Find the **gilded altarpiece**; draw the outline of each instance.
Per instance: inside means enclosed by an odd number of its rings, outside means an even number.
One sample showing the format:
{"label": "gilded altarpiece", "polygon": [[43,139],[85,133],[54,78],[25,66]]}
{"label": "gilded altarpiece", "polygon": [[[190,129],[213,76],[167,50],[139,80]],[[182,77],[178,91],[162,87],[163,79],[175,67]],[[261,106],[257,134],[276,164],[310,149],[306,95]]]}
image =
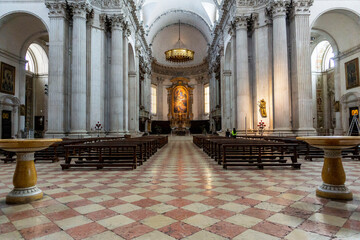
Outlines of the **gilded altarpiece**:
{"label": "gilded altarpiece", "polygon": [[168,103],[169,109],[168,118],[170,122],[171,129],[190,129],[190,122],[193,118],[192,108],[193,100],[193,90],[194,88],[189,85],[189,80],[184,78],[176,78],[171,80],[172,84],[171,87],[167,88],[168,92]]}

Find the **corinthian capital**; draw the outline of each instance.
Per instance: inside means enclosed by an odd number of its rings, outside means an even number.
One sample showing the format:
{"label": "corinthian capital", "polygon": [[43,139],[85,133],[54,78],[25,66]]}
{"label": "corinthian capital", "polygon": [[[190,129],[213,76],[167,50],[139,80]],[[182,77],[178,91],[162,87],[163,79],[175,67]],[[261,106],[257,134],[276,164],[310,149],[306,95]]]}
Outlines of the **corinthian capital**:
{"label": "corinthian capital", "polygon": [[124,22],[124,18],[123,14],[116,14],[109,16],[109,18],[111,22],[112,29],[121,30],[123,29]]}
{"label": "corinthian capital", "polygon": [[66,9],[66,2],[64,1],[52,1],[48,0],[44,2],[46,6],[49,10],[49,12],[48,14],[50,18],[62,17],[66,17],[67,14]]}
{"label": "corinthian capital", "polygon": [[248,25],[249,16],[245,15],[241,15],[243,16],[238,16],[235,18],[234,25],[236,30],[241,29],[247,29]]}
{"label": "corinthian capital", "polygon": [[297,15],[309,15],[310,13],[310,8],[312,5],[314,1],[315,0],[293,0],[291,5],[292,9],[291,10],[291,14],[292,16]]}
{"label": "corinthian capital", "polygon": [[84,0],[78,1],[74,1],[74,0],[72,1],[68,1],[68,3],[72,11],[73,17],[87,18],[86,17],[87,13],[91,11],[90,5]]}
{"label": "corinthian capital", "polygon": [[289,6],[291,1],[289,0],[274,0],[270,5],[270,10],[271,8],[273,18],[280,16],[286,16],[287,9]]}

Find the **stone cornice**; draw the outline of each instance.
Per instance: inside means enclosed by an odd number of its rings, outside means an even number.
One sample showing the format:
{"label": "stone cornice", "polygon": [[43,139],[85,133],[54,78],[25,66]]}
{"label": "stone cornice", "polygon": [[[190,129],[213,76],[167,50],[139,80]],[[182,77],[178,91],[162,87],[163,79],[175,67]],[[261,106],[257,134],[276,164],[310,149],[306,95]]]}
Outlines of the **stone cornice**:
{"label": "stone cornice", "polygon": [[203,74],[208,72],[209,66],[207,62],[205,62],[200,65],[195,66],[191,67],[170,67],[161,65],[154,61],[152,64],[152,71],[156,74],[164,75],[169,76],[190,76]]}

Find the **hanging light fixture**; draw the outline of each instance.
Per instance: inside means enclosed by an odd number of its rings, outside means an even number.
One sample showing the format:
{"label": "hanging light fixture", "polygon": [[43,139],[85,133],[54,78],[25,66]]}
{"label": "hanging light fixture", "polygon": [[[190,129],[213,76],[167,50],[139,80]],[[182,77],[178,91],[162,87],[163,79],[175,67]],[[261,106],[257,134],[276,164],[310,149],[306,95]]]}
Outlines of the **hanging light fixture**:
{"label": "hanging light fixture", "polygon": [[190,61],[194,59],[194,54],[195,52],[191,50],[185,48],[181,48],[180,31],[180,19],[179,21],[179,31],[178,48],[171,49],[165,52],[165,56],[167,61],[175,62],[177,63],[181,62],[185,62]]}

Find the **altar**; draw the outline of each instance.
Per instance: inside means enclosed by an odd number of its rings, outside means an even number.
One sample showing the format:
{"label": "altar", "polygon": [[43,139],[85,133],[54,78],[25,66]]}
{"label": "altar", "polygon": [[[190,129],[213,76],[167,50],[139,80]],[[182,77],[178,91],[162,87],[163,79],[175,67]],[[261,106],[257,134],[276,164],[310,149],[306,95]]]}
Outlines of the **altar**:
{"label": "altar", "polygon": [[184,135],[188,132],[191,125],[190,121],[193,119],[192,107],[193,101],[193,90],[194,88],[189,85],[189,79],[179,77],[171,80],[172,84],[168,89],[167,87],[168,93],[168,103],[169,109],[168,118],[170,122],[170,126],[174,134],[179,135]]}

